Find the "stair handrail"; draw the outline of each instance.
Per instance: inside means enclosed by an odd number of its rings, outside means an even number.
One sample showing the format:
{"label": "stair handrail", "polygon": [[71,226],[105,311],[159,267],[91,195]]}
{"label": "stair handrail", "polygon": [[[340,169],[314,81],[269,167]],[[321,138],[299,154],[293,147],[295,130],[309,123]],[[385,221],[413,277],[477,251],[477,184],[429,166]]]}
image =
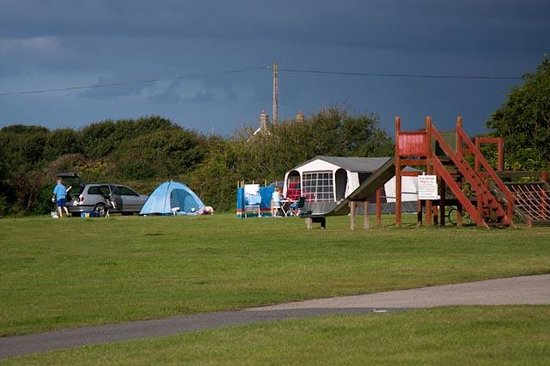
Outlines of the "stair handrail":
{"label": "stair handrail", "polygon": [[[439,144],[444,153],[448,156],[453,160],[457,160],[459,153],[457,152],[453,152],[451,148],[447,144],[440,132],[433,126],[431,128],[432,135]],[[479,192],[480,188],[475,182],[470,181],[470,177],[465,176],[466,180],[470,182],[478,197],[484,192]],[[473,172],[475,170],[468,165],[468,166]],[[476,177],[479,179],[479,176]]]}
{"label": "stair handrail", "polygon": [[447,183],[447,185],[455,195],[457,199],[462,205],[474,220],[478,226],[482,226],[486,228],[490,228],[484,219],[484,218],[477,214],[477,210],[470,201],[464,194],[461,190],[458,184],[452,178],[439,159],[436,156],[432,161],[433,166],[435,170]]}
{"label": "stair handrail", "polygon": [[[457,164],[461,157],[463,158],[462,154],[458,152],[453,151],[448,145],[439,131],[432,125],[431,128],[431,134],[439,144],[445,154],[449,157]],[[466,168],[471,170],[472,174],[472,177],[466,175],[465,178],[472,186],[477,195],[477,199],[480,200],[484,196],[484,192],[482,192],[482,185],[479,177],[471,166],[469,166],[465,159],[462,159]],[[476,209],[472,207],[472,213],[467,209],[468,213],[474,218],[478,226],[484,226],[488,227],[485,221],[481,215]],[[435,163],[441,163],[438,157],[434,155],[432,163],[435,167]],[[463,204],[464,209],[468,207]],[[447,182],[450,187],[451,182]],[[477,182],[473,180],[477,180]],[[455,192],[455,196],[457,195]]]}
{"label": "stair handrail", "polygon": [[[456,125],[456,131],[460,138],[462,142],[466,144],[468,148],[475,156],[498,188],[504,195],[507,202],[507,213],[511,220],[513,213],[514,197],[508,188],[498,176],[487,160],[485,158],[479,149],[477,149],[475,145],[468,136],[460,125]],[[457,149],[462,149],[462,146],[457,146]]]}

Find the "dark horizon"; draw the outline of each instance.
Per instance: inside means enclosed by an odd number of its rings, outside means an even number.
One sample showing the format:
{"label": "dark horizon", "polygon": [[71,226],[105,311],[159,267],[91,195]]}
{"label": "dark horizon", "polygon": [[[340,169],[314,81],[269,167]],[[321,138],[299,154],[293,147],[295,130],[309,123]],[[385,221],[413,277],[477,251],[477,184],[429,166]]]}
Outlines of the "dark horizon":
{"label": "dark horizon", "polygon": [[[441,129],[451,128],[457,115],[463,115],[465,128],[471,133],[483,132],[490,114],[501,106],[512,87],[522,82],[514,79],[416,78],[401,75],[517,77],[533,71],[549,51],[550,27],[550,4],[533,0],[523,1],[402,1],[398,2],[349,0],[338,3],[319,1],[312,6],[303,1],[262,4],[251,0],[241,0],[229,3],[210,1],[193,4],[164,0],[153,3],[142,1],[107,1],[81,2],[69,1],[5,0],[0,18],[0,94],[24,91],[60,89],[99,84],[116,84],[109,87],[63,90],[37,94],[0,95],[0,127],[12,124],[34,124],[50,128],[67,127],[77,128],[106,119],[134,118],[150,115],[161,115],[187,128],[226,135],[243,126],[257,126],[259,113],[264,110],[271,114],[271,71],[266,67],[277,61],[280,67],[280,119],[291,119],[299,110],[308,115],[318,112],[323,106],[345,105],[354,113],[374,113],[380,116],[382,127],[392,134],[394,115],[400,115],[406,129],[421,128],[425,116],[430,114]],[[291,72],[295,69],[313,71],[333,71],[337,73]],[[243,69],[248,71],[228,73],[224,71]],[[162,79],[154,82],[137,82],[151,79]]]}

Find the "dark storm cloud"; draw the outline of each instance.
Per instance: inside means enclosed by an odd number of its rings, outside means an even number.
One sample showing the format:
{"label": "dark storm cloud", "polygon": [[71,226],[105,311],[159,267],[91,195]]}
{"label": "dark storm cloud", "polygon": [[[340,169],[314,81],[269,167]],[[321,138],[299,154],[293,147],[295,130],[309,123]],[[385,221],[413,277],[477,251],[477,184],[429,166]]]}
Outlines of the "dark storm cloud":
{"label": "dark storm cloud", "polygon": [[133,37],[243,39],[266,39],[288,41],[317,42],[321,44],[350,45],[384,47],[445,45],[470,41],[480,43],[494,41],[497,34],[524,35],[547,32],[550,28],[547,18],[550,11],[550,3],[532,0],[524,1],[496,0],[472,1],[385,1],[284,1],[270,2],[245,0],[225,2],[219,1],[142,1],[126,0],[108,1],[104,0],[88,1],[53,0],[4,0],[2,6],[0,35],[10,38],[44,36]]}
{"label": "dark storm cloud", "polygon": [[[285,1],[270,2],[247,0],[228,1],[48,0],[0,0],[0,91],[57,88],[67,86],[128,82],[266,65],[277,59],[283,67],[312,68],[351,71],[474,75],[519,75],[534,68],[549,49],[550,29],[550,2],[530,0],[438,1],[353,0]],[[270,74],[265,70],[234,75],[144,84],[139,83],[24,99],[0,98],[0,124],[54,120],[77,121],[82,124],[92,120],[158,113],[176,117],[201,128],[210,121],[226,133],[244,121],[254,121],[259,110],[268,109],[270,101]],[[397,113],[416,117],[434,110],[446,117],[471,111],[479,126],[500,101],[512,83],[436,82],[432,81],[292,75],[281,73],[281,109],[283,116],[292,116],[298,108],[313,113],[323,105],[346,102],[359,111],[379,112],[385,122]]]}

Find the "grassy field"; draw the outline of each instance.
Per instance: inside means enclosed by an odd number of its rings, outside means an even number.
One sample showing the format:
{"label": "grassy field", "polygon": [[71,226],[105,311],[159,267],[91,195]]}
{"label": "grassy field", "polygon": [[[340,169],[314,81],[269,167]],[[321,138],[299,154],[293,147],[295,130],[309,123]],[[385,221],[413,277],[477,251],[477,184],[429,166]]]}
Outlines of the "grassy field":
{"label": "grassy field", "polygon": [[550,365],[550,306],[526,307],[476,307],[444,308],[403,313],[362,315],[346,315],[268,323],[198,332],[162,338],[84,347],[78,349],[27,356],[8,360],[5,365],[23,364],[28,365],[113,365],[150,365],[154,364],[171,365],[264,365],[268,364],[287,365],[506,365]]}
{"label": "grassy field", "polygon": [[327,230],[306,230],[302,219],[235,219],[232,214],[208,217],[119,217],[85,220],[79,218],[58,220],[44,218],[0,219],[0,336],[29,333],[65,327],[163,317],[170,315],[238,308],[312,298],[373,292],[519,275],[550,273],[550,228],[491,230],[472,228],[395,228],[386,226],[368,231],[349,231],[347,217],[329,218]]}

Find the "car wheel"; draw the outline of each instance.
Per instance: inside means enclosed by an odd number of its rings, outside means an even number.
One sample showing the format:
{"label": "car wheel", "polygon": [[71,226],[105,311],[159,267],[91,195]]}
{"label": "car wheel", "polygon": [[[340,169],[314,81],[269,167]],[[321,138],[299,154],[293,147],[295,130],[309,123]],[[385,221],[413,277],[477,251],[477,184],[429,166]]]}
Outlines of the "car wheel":
{"label": "car wheel", "polygon": [[104,204],[103,203],[99,203],[95,205],[93,209],[94,214],[99,217],[104,217],[106,212],[106,209]]}

